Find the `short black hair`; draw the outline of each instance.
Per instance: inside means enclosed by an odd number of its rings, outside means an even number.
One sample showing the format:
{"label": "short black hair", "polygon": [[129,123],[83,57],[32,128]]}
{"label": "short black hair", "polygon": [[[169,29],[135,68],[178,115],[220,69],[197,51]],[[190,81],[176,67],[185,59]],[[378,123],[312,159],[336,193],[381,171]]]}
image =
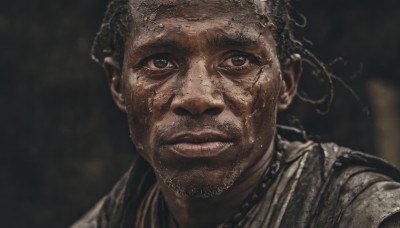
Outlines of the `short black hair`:
{"label": "short black hair", "polygon": [[[256,12],[261,19],[266,21],[268,25],[268,29],[272,29],[277,46],[278,58],[282,64],[289,60],[294,53],[300,54],[304,63],[310,66],[312,74],[326,82],[328,86],[328,92],[322,97],[318,99],[312,99],[303,91],[299,91],[297,95],[301,100],[315,105],[317,112],[324,114],[328,112],[333,99],[333,84],[332,79],[337,79],[337,77],[328,71],[327,66],[305,47],[302,41],[295,38],[294,31],[296,27],[305,27],[306,23],[306,18],[302,14],[292,7],[291,0],[243,0],[251,4],[256,4],[255,1],[260,1],[261,4],[266,4],[268,10],[264,13]],[[95,38],[92,46],[91,55],[93,60],[102,64],[105,57],[112,57],[121,63],[123,62],[125,40],[129,33],[129,29],[132,22],[132,16],[129,4],[130,0],[111,0],[108,6],[100,28]],[[298,19],[303,20],[300,24]],[[298,17],[297,21],[294,17]],[[321,109],[321,106],[326,107]]]}

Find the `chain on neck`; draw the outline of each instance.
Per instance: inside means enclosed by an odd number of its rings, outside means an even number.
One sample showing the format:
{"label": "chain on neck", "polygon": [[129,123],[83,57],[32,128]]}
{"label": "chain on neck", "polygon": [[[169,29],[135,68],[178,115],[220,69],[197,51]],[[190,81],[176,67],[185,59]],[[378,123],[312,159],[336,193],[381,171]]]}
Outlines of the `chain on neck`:
{"label": "chain on neck", "polygon": [[279,135],[276,135],[275,146],[276,150],[275,154],[260,183],[254,191],[246,199],[242,204],[238,212],[234,214],[228,222],[218,227],[219,228],[224,228],[241,227],[243,226],[242,222],[245,217],[250,210],[252,208],[260,201],[267,191],[272,182],[277,175],[280,169],[280,163],[282,156],[283,147],[280,139],[281,139]]}

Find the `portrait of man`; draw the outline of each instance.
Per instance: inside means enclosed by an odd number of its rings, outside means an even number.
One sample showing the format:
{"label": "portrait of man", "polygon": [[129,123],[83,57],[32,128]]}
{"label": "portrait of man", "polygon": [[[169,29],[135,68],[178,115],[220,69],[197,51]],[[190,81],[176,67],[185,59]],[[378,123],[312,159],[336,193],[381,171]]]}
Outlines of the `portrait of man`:
{"label": "portrait of man", "polygon": [[277,124],[278,115],[289,107],[295,95],[318,104],[331,100],[331,93],[319,101],[298,93],[298,85],[305,66],[310,67],[328,82],[336,78],[321,61],[295,38],[293,30],[297,23],[290,1],[278,0],[206,0],[173,0],[169,1],[151,0],[141,1],[115,0],[110,2],[102,24],[93,44],[92,56],[105,70],[113,99],[120,110],[126,113],[131,139],[137,154],[131,168],[119,181],[110,193],[105,196],[80,220],[74,224],[73,228],[96,227],[400,227],[400,172],[381,159],[332,143],[323,143],[311,140],[303,130]]}
{"label": "portrait of man", "polygon": [[1,227],[24,228],[70,227],[75,228],[221,228],[233,227],[260,228],[377,228],[400,227],[400,79],[397,66],[400,59],[399,0],[303,0],[43,0],[39,1],[3,1],[0,8],[0,73],[1,77],[0,90],[0,177]]}

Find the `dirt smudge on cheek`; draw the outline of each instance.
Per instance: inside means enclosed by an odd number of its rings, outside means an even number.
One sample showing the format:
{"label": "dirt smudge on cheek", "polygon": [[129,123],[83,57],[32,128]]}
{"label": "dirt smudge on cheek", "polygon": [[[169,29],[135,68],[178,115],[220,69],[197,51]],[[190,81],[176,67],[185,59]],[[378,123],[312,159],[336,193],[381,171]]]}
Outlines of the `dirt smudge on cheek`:
{"label": "dirt smudge on cheek", "polygon": [[146,122],[150,122],[149,121],[150,116],[153,114],[154,101],[156,96],[156,92],[155,89],[152,89],[151,91],[151,95],[148,97],[147,102],[148,111],[148,115],[147,119],[148,118]]}
{"label": "dirt smudge on cheek", "polygon": [[252,87],[256,86],[254,85],[259,82],[260,78],[264,71],[263,68],[260,68],[260,69],[254,78],[254,80],[252,86]]}
{"label": "dirt smudge on cheek", "polygon": [[275,116],[277,104],[277,97],[279,93],[279,78],[277,75],[279,72],[269,69],[261,68],[257,73],[254,78],[251,87],[247,88],[252,97],[251,104],[249,108],[249,113],[245,117],[245,124],[247,129],[252,129],[268,126],[263,126],[273,118],[275,120]]}
{"label": "dirt smudge on cheek", "polygon": [[128,124],[129,124],[130,137],[136,148],[139,153],[146,157],[143,153],[144,153],[145,147],[143,143],[145,142],[146,130],[143,126],[146,126],[149,122],[150,112],[147,98],[152,98],[149,95],[142,82],[140,82],[140,76],[135,73],[131,72],[124,75],[123,86],[123,91],[127,113]]}

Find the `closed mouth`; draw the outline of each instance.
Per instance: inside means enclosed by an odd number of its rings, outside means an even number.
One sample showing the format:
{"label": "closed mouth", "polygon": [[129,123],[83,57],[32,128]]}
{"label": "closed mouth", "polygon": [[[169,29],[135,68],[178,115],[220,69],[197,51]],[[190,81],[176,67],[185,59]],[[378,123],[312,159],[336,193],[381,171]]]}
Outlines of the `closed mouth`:
{"label": "closed mouth", "polygon": [[210,157],[216,156],[224,151],[228,147],[234,145],[233,140],[224,134],[218,132],[208,131],[204,131],[200,132],[186,132],[177,134],[166,140],[165,146],[170,149],[175,153],[181,156],[193,158]]}

